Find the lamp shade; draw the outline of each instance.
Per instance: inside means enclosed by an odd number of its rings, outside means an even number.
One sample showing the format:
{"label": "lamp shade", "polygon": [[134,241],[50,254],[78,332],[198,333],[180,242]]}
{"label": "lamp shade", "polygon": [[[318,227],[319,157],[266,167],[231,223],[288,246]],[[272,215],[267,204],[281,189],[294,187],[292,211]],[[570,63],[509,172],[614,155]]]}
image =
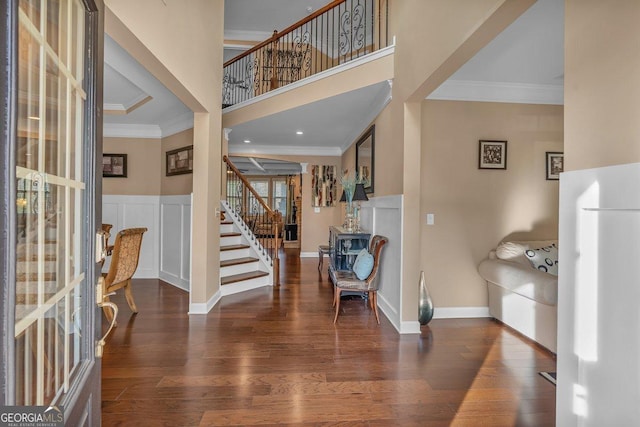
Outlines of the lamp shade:
{"label": "lamp shade", "polygon": [[356,184],[353,199],[353,201],[367,201],[369,200],[364,189],[364,184],[360,183]]}

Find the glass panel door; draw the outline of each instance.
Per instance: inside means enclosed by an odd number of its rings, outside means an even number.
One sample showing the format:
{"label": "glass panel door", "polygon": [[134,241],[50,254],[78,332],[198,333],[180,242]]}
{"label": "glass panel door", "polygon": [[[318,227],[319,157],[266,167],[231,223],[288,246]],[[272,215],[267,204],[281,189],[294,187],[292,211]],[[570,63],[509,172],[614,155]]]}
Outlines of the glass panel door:
{"label": "glass panel door", "polygon": [[86,236],[90,234],[86,218],[94,212],[87,212],[86,195],[87,180],[83,165],[83,152],[88,152],[84,121],[87,98],[85,87],[85,5],[77,0],[20,0],[18,11],[17,125],[15,142],[16,212],[16,238],[15,325],[13,333],[15,341],[15,405],[59,405],[84,366],[92,359],[91,349],[86,348],[91,341],[83,338],[83,334],[91,335],[93,331],[84,329],[91,317],[83,300],[93,298],[88,294],[87,257]]}

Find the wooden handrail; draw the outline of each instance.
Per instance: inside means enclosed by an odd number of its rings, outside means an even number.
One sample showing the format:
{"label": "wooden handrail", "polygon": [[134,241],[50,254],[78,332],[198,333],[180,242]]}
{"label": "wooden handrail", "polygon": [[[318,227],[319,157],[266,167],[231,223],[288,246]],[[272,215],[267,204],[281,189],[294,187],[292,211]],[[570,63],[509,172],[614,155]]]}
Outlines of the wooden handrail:
{"label": "wooden handrail", "polygon": [[227,61],[222,65],[226,67],[236,61],[255,52],[261,48],[271,43],[281,37],[295,30],[301,26],[307,23],[326,12],[341,4],[346,2],[348,0],[335,0],[320,9],[279,32],[275,30],[272,36],[268,39],[256,45],[250,49],[235,57]]}
{"label": "wooden handrail", "polygon": [[277,213],[272,210],[264,201],[262,197],[255,190],[250,183],[244,176],[235,166],[225,154],[223,160],[235,174],[243,183],[265,210],[271,217],[276,217]]}

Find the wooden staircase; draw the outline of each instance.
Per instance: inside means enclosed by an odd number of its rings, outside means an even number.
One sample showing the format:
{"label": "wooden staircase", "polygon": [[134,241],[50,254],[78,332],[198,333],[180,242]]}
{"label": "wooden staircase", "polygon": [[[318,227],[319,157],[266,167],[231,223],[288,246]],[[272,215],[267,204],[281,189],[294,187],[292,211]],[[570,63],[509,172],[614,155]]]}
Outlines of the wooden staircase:
{"label": "wooden staircase", "polygon": [[237,293],[264,286],[269,286],[273,284],[269,270],[265,262],[261,259],[244,234],[239,231],[239,227],[231,220],[221,221],[220,228],[221,232],[220,237],[220,276],[221,292],[223,296]]}

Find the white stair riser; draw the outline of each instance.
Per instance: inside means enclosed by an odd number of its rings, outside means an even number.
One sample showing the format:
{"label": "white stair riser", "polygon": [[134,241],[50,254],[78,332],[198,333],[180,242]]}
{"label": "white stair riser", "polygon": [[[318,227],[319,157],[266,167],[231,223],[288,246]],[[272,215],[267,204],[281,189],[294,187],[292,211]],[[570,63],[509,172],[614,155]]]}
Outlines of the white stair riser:
{"label": "white stair riser", "polygon": [[234,224],[221,224],[220,227],[220,233],[228,233],[237,231],[235,229],[235,228]]}
{"label": "white stair riser", "polygon": [[234,265],[231,266],[221,267],[220,272],[220,276],[223,277],[250,272],[259,270],[264,271],[260,269],[259,261],[254,262]]}
{"label": "white stair riser", "polygon": [[220,260],[223,261],[247,257],[251,256],[250,249],[246,248],[248,249],[240,249],[225,251],[220,251]]}
{"label": "white stair riser", "polygon": [[241,244],[245,243],[243,237],[241,236],[235,236],[223,237],[221,236],[220,240],[220,244],[221,246],[232,245]]}
{"label": "white stair riser", "polygon": [[222,296],[230,295],[246,291],[257,288],[271,285],[270,280],[270,275],[261,277],[221,286],[221,290]]}

